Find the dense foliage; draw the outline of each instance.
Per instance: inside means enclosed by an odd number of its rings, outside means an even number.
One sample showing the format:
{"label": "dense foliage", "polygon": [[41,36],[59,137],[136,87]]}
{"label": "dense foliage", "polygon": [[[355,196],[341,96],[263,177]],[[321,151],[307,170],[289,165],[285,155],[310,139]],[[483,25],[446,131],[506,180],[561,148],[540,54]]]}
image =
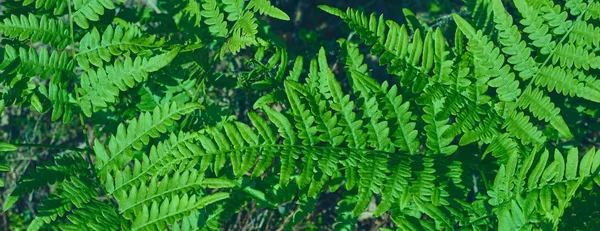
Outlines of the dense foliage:
{"label": "dense foliage", "polygon": [[[554,230],[599,228],[600,151],[596,151],[600,100],[600,3],[596,0],[465,0],[465,9],[428,23],[409,9],[403,10],[405,24],[386,19],[385,15],[354,8],[342,9],[327,5],[313,6],[350,29],[334,42],[312,41],[307,52],[291,47],[271,25],[293,23],[293,12],[285,12],[268,0],[185,0],[160,4],[105,0],[8,0],[2,3],[4,18],[0,24],[0,112],[13,118],[17,109],[49,118],[63,133],[41,134],[46,142],[37,142],[2,131],[0,170],[19,179],[5,186],[3,226],[17,229],[27,225],[27,230],[241,230],[240,218],[244,213],[253,221],[243,229],[270,230],[296,229],[361,230],[365,219],[383,218],[381,230]],[[28,150],[60,150],[33,165],[15,167],[6,157]],[[22,206],[35,195],[41,200],[34,208]],[[256,210],[269,211],[268,218],[256,215]],[[23,126],[36,122],[30,117]]]}

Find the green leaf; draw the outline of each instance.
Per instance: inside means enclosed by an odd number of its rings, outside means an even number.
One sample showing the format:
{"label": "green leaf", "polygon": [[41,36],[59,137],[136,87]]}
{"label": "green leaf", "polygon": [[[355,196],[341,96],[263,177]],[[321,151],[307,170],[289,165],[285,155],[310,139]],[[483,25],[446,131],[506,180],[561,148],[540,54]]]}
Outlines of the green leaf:
{"label": "green leaf", "polygon": [[9,143],[4,142],[0,142],[0,152],[8,152],[17,150],[17,146],[14,145]]}

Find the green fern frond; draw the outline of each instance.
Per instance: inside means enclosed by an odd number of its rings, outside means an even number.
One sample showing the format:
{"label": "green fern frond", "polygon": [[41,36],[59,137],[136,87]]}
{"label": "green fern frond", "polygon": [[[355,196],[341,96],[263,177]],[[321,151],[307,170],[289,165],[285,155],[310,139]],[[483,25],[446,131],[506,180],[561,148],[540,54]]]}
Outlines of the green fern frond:
{"label": "green fern frond", "polygon": [[17,187],[12,191],[10,195],[5,201],[3,207],[4,211],[6,211],[14,205],[20,197],[44,186],[59,182],[70,181],[77,177],[77,175],[73,175],[73,171],[79,172],[80,174],[84,174],[88,173],[87,164],[79,154],[66,154],[64,155],[56,155],[53,163],[48,163],[44,166],[39,166],[33,171],[28,172],[28,174],[22,177],[17,183]]}
{"label": "green fern frond", "polygon": [[231,31],[232,32],[231,37],[227,40],[226,44],[222,47],[220,53],[222,58],[224,54],[228,51],[233,54],[237,54],[240,50],[257,43],[257,39],[256,36],[258,32],[257,28],[256,19],[252,12],[248,11],[241,16],[235,24]]}
{"label": "green fern frond", "polygon": [[[507,164],[502,165],[494,181],[493,189],[489,193],[491,197],[490,204],[498,206],[494,211],[499,217],[499,227],[503,228],[514,227],[513,223],[508,215],[517,213],[529,217],[516,225],[531,226],[530,220],[540,219],[548,221],[555,229],[563,216],[564,210],[580,187],[586,188],[589,183],[588,179],[592,179],[598,176],[597,168],[600,163],[600,158],[595,150],[591,148],[580,160],[577,148],[571,148],[568,153],[566,160],[558,150],[555,151],[553,161],[549,161],[549,152],[545,149],[541,155],[533,153],[526,158],[520,166],[517,165],[517,158],[512,158]],[[521,205],[516,208],[514,204]],[[536,206],[530,204],[535,202]]]}
{"label": "green fern frond", "polygon": [[132,223],[131,230],[163,230],[175,220],[182,218],[191,213],[218,201],[223,200],[229,197],[229,193],[219,192],[199,198],[195,195],[189,196],[187,193],[182,196],[176,195],[161,202],[153,202],[150,206],[144,205],[142,210],[134,219]]}
{"label": "green fern frond", "polygon": [[533,115],[539,119],[550,123],[563,137],[570,138],[573,136],[570,131],[566,123],[560,114],[560,109],[555,107],[548,96],[544,96],[543,92],[537,89],[527,88],[518,100],[517,105],[524,109],[526,108],[530,110]]}
{"label": "green fern frond", "polygon": [[94,150],[97,158],[96,167],[99,171],[102,177],[106,179],[106,175],[110,169],[120,168],[130,161],[133,155],[132,150],[141,150],[151,137],[156,138],[162,133],[166,132],[167,126],[170,126],[184,114],[190,113],[192,111],[199,108],[198,104],[192,103],[179,106],[175,103],[171,103],[160,107],[156,107],[152,113],[147,112],[141,114],[139,118],[130,121],[128,126],[120,124],[115,135],[111,136],[108,146],[108,151],[100,141],[95,141]]}
{"label": "green fern frond", "polygon": [[36,9],[53,10],[54,15],[60,15],[64,13],[66,8],[68,7],[68,2],[67,2],[60,0],[24,0],[22,4],[23,6],[27,6],[32,4],[35,3],[35,5],[34,5]]}
{"label": "green fern frond", "polygon": [[505,47],[501,50],[507,55],[511,57],[507,58],[507,62],[513,65],[514,70],[519,72],[519,75],[524,81],[532,77],[537,73],[538,65],[531,56],[532,50],[526,45],[525,41],[521,40],[521,35],[518,30],[517,26],[513,24],[512,16],[507,13],[500,0],[493,0],[492,2],[494,14],[494,20],[496,23],[495,27],[499,30],[499,42]]}
{"label": "green fern frond", "polygon": [[224,0],[222,1],[225,6],[223,10],[228,13],[227,18],[228,21],[236,21],[240,18],[243,13],[245,2],[245,0]]}
{"label": "green fern frond", "polygon": [[[160,142],[156,145],[151,147],[148,155],[143,155],[141,160],[133,159],[133,167],[128,166],[123,169],[112,173],[107,179],[105,186],[108,194],[118,193],[122,190],[126,190],[144,180],[146,175],[165,175],[173,166],[178,166],[183,169],[187,169],[181,163],[187,162],[188,168],[198,162],[197,157],[192,153],[201,153],[201,148],[195,142],[199,139],[196,133],[182,133],[176,134],[171,134],[167,140]],[[201,170],[207,170],[204,166]]]}
{"label": "green fern frond", "polygon": [[98,193],[95,188],[91,187],[93,183],[76,178],[71,178],[71,182],[67,182],[60,184],[61,188],[56,192],[43,201],[43,205],[38,208],[38,213],[36,217],[29,226],[27,230],[39,230],[43,223],[49,224],[54,222],[61,217],[66,217],[67,222],[59,225],[63,230],[75,230],[79,229],[88,230],[118,230],[123,228],[125,224],[124,220],[116,214],[116,210],[109,204],[105,202],[97,201]]}
{"label": "green fern frond", "polygon": [[65,48],[69,44],[70,36],[68,28],[66,24],[59,20],[51,18],[48,18],[45,14],[40,18],[33,14],[26,15],[12,15],[4,19],[2,23],[0,23],[0,32],[9,38],[15,38],[21,41],[30,41],[34,42],[41,41],[42,43],[49,44],[61,50]]}
{"label": "green fern frond", "polygon": [[91,116],[93,112],[98,111],[109,106],[108,104],[116,102],[120,92],[134,87],[138,83],[145,81],[148,77],[149,73],[157,71],[169,64],[178,53],[178,49],[149,58],[137,57],[133,60],[127,56],[124,61],[118,60],[111,66],[102,67],[96,70],[90,70],[82,75],[81,80],[81,86],[80,90],[81,96],[79,103],[82,110],[86,116]]}
{"label": "green fern frond", "polygon": [[526,0],[514,0],[514,4],[523,17],[523,19],[519,21],[524,27],[523,32],[527,33],[529,38],[534,41],[531,43],[536,47],[541,48],[540,52],[543,54],[550,54],[555,47],[556,43],[550,33],[550,29],[549,25],[545,23],[545,19],[543,17],[534,6],[528,4]]}
{"label": "green fern frond", "polygon": [[4,69],[5,73],[8,70],[13,73],[21,74],[27,77],[31,77],[37,75],[44,79],[53,76],[58,79],[66,78],[73,75],[73,70],[74,64],[68,57],[67,52],[53,51],[49,53],[47,49],[41,48],[39,52],[32,48],[26,49],[21,47],[17,49],[7,44],[4,51],[4,60],[1,64],[7,64],[13,61],[18,60],[16,63],[17,65],[14,69],[8,68]]}
{"label": "green fern frond", "polygon": [[[418,133],[415,129],[415,123],[410,121],[411,115],[409,102],[402,102],[402,95],[398,94],[399,89],[394,85],[390,88],[388,83],[384,82],[382,85],[374,84],[367,88],[374,92],[382,99],[385,110],[386,119],[392,119],[392,124],[396,129],[391,131],[395,140],[393,141],[394,145],[402,151],[406,151],[411,154],[415,154],[420,146],[418,139],[417,140]],[[369,81],[364,78],[367,70],[365,64],[363,64],[363,55],[361,55],[357,48],[346,42],[345,48],[346,50],[348,63],[347,68],[351,70],[350,72],[358,72],[350,75],[356,76],[357,79],[362,79],[362,81]],[[360,135],[353,135],[357,140]],[[332,81],[328,84],[335,84],[336,82]],[[341,88],[340,91],[337,98],[340,98]],[[332,75],[330,78],[334,78]],[[360,88],[360,85],[356,87]]]}
{"label": "green fern frond", "polygon": [[552,29],[552,33],[558,35],[563,35],[567,33],[572,25],[573,21],[568,20],[568,13],[562,10],[560,5],[556,5],[552,0],[532,0],[527,2],[539,15],[543,15],[543,18],[547,21],[547,25]]}
{"label": "green fern frond", "polygon": [[[197,171],[193,170],[188,171],[178,172],[170,176],[166,174],[160,181],[156,175],[149,181],[133,187],[128,191],[119,191],[119,193],[115,194],[115,198],[119,204],[119,212],[124,215],[125,218],[129,219],[134,218],[136,212],[142,210],[142,206],[149,206],[156,201],[161,201],[172,196],[179,195],[195,190],[209,186],[216,185],[211,182],[220,179],[212,179],[204,178],[204,176]],[[235,185],[221,179],[222,182],[229,183],[227,184],[219,184],[218,188],[232,187]]]}
{"label": "green fern frond", "polygon": [[90,69],[89,63],[97,67],[103,67],[105,62],[111,62],[113,56],[117,56],[127,52],[137,53],[143,50],[160,47],[164,43],[163,39],[157,41],[156,36],[142,36],[140,30],[133,26],[124,27],[122,26],[111,26],[109,25],[104,32],[100,35],[99,31],[94,27],[91,32],[84,35],[81,39],[79,45],[79,51],[75,57],[79,66],[86,70]]}
{"label": "green fern frond", "polygon": [[444,99],[434,100],[430,100],[430,103],[426,105],[423,109],[425,113],[422,118],[427,124],[424,128],[426,132],[427,138],[426,146],[433,150],[435,154],[440,154],[449,155],[455,152],[458,146],[449,144],[453,141],[453,137],[445,137],[443,133],[451,126],[447,125],[449,119],[443,119],[441,120],[437,118],[446,118],[446,116],[441,116],[444,110],[442,106],[444,103]]}
{"label": "green fern frond", "polygon": [[[455,14],[453,15],[457,25],[469,40],[469,43],[467,49],[473,53],[475,69],[474,72],[479,81],[487,82],[490,87],[495,87],[501,101],[515,101],[521,93],[519,86],[519,81],[515,80],[515,75],[511,71],[510,66],[504,64],[505,59],[503,54],[500,54],[500,51],[492,42],[488,40],[488,37],[482,34],[482,31],[477,31],[466,21],[459,16]],[[488,78],[494,78],[488,82]]]}
{"label": "green fern frond", "polygon": [[225,37],[229,32],[228,27],[227,29],[227,24],[224,20],[224,15],[225,14],[221,13],[216,0],[206,0],[202,5],[202,10],[200,14],[205,18],[204,23],[209,25],[209,30],[212,35],[218,37]]}
{"label": "green fern frond", "polygon": [[588,3],[588,8],[584,15],[585,20],[589,20],[590,18],[595,19],[600,19],[600,3],[592,1]]}
{"label": "green fern frond", "polygon": [[574,67],[578,69],[583,68],[584,70],[595,69],[600,69],[600,56],[596,56],[593,52],[592,54],[580,46],[576,46],[573,44],[561,44],[556,47],[554,55],[552,56],[551,63],[555,65],[555,64],[560,63],[560,66],[568,68]]}
{"label": "green fern frond", "polygon": [[543,147],[546,140],[546,138],[529,120],[530,117],[526,115],[522,112],[513,111],[509,113],[503,126],[512,136],[519,138],[524,145],[533,144],[536,149],[539,149]]}
{"label": "green fern frond", "polygon": [[495,157],[502,163],[507,163],[510,158],[514,156],[518,156],[519,151],[517,143],[511,138],[506,134],[502,134],[493,139],[488,146],[483,154],[482,158],[484,158],[489,152]]}
{"label": "green fern frond", "polygon": [[[565,70],[556,66],[549,65],[541,68],[538,77],[534,78],[534,83],[541,87],[546,87],[549,91],[553,91],[568,96],[577,96],[595,102],[600,102],[600,90],[583,83],[587,81],[579,82],[575,76],[585,76],[587,75],[574,74],[575,72],[569,70]],[[595,77],[589,76],[593,79]]]}
{"label": "green fern frond", "polygon": [[51,117],[52,121],[56,121],[62,117],[62,122],[66,124],[70,121],[73,115],[73,111],[75,107],[75,97],[67,88],[67,87],[61,84],[57,84],[50,82],[47,90],[44,85],[40,85],[38,88],[41,94],[45,96],[52,104],[52,113]]}
{"label": "green fern frond", "polygon": [[591,23],[587,23],[583,21],[576,21],[573,26],[571,33],[569,35],[569,39],[568,43],[574,44],[578,46],[583,46],[593,50],[594,47],[600,47],[600,27],[596,26]]}
{"label": "green fern frond", "polygon": [[[419,31],[415,31],[412,43],[408,42],[410,38],[404,25],[400,26],[392,21],[385,21],[382,15],[378,18],[373,14],[367,17],[364,12],[355,10],[348,8],[346,12],[340,15],[350,28],[356,31],[366,45],[372,46],[372,52],[381,56],[379,61],[380,65],[388,65],[388,72],[399,76],[402,85],[407,87],[412,86],[413,93],[422,91],[425,87],[429,73],[433,65],[435,54],[435,45],[430,31],[423,41]],[[437,41],[438,53],[442,52],[439,43],[445,43],[438,39]],[[330,8],[323,8],[335,14],[339,14],[339,10],[335,11]],[[446,61],[439,59],[436,62],[440,65]],[[443,57],[438,54],[438,58]]]}
{"label": "green fern frond", "polygon": [[[90,25],[89,26],[89,21],[97,21],[100,19],[99,16],[104,15],[105,8],[111,10],[115,8],[115,5],[112,0],[73,0],[73,4],[74,10],[72,17],[73,20],[76,24],[84,29],[88,29]],[[124,0],[117,0],[117,2],[121,2]]]}
{"label": "green fern frond", "polygon": [[272,5],[271,4],[269,0],[251,0],[249,4],[248,3],[248,8],[252,8],[257,12],[258,12],[262,15],[266,15],[270,17],[275,18],[282,20],[289,21],[290,19],[288,15],[284,12]]}

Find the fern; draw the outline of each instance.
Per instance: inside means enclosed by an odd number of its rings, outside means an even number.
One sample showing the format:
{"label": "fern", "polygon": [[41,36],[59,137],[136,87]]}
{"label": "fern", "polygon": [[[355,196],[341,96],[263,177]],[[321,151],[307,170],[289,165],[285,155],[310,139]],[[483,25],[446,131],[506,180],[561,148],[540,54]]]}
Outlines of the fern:
{"label": "fern", "polygon": [[141,149],[143,145],[148,143],[150,137],[158,137],[159,134],[166,132],[166,126],[171,125],[176,120],[180,118],[182,114],[188,113],[192,110],[197,109],[198,105],[190,104],[179,107],[175,103],[168,104],[163,107],[156,107],[152,113],[145,113],[137,120],[132,120],[130,124],[126,127],[121,124],[118,129],[118,133],[110,141],[108,150],[101,146],[99,141],[94,147],[98,159],[96,167],[101,173],[105,173],[116,166],[121,166],[131,160],[131,149]]}
{"label": "fern", "polygon": [[127,58],[122,62],[118,59],[113,66],[106,66],[95,71],[92,70],[84,74],[81,78],[81,98],[79,102],[80,107],[87,116],[91,116],[93,112],[97,111],[103,108],[108,107],[108,103],[115,103],[120,91],[125,91],[134,87],[136,83],[146,81],[150,72],[154,72],[167,65],[174,57],[178,53],[178,49],[153,57],[149,59],[138,57],[134,60]]}
{"label": "fern", "polygon": [[[89,28],[89,21],[99,21],[99,16],[104,14],[105,9],[113,10],[115,6],[112,0],[74,0],[73,5],[74,11],[71,17],[74,22],[79,26],[85,29]],[[117,0],[118,2],[122,2],[121,0]]]}
{"label": "fern", "polygon": [[86,70],[90,70],[89,63],[97,67],[103,67],[105,62],[110,62],[112,57],[128,52],[136,53],[147,48],[153,48],[161,46],[164,42],[161,40],[156,40],[156,36],[152,36],[144,37],[140,36],[140,31],[133,26],[129,26],[125,28],[121,26],[108,26],[101,36],[96,28],[82,37],[79,46],[79,54],[78,52],[76,58],[78,65]]}
{"label": "fern", "polygon": [[0,25],[0,32],[9,38],[16,38],[21,41],[25,41],[26,40],[34,42],[40,41],[43,43],[49,44],[63,50],[69,43],[69,33],[66,24],[58,20],[50,18],[44,15],[39,19],[33,14],[28,14],[27,16],[23,15],[17,16],[12,14],[10,18],[5,18]]}
{"label": "fern", "polygon": [[[287,21],[291,18],[268,0],[191,0],[155,7],[156,13],[121,6],[110,0],[73,1],[27,0],[17,3],[32,12],[8,3],[9,15],[0,24],[0,31],[4,36],[0,66],[0,113],[27,112],[27,107],[54,121],[61,120],[65,129],[77,128],[80,147],[53,145],[63,139],[39,139],[50,144],[31,144],[29,137],[5,135],[9,140],[0,142],[0,152],[22,152],[25,148],[66,149],[72,152],[53,153],[42,165],[26,169],[3,204],[5,211],[15,212],[21,198],[51,184],[48,196],[43,197],[27,230],[53,229],[74,230],[173,230],[240,229],[236,224],[220,225],[239,214],[269,223],[259,228],[268,229],[276,223],[285,229],[293,229],[320,207],[326,193],[342,199],[335,209],[335,229],[356,229],[359,223],[354,217],[387,216],[399,230],[485,230],[558,229],[582,214],[568,212],[589,200],[600,183],[600,154],[593,148],[581,154],[577,146],[587,147],[600,99],[598,5],[595,1],[569,0],[562,4],[548,0],[513,0],[514,10],[500,0],[466,0],[469,12],[444,16],[445,20],[454,19],[455,26],[426,25],[410,9],[403,9],[407,25],[402,25],[378,15],[350,8],[342,10],[328,6],[318,8],[340,19],[357,35],[338,40],[339,52],[321,47],[313,58],[295,55],[263,20],[267,17]],[[0,163],[0,171],[11,171],[10,167]],[[383,68],[370,69],[374,61]],[[364,47],[370,50],[370,57],[362,53]],[[264,215],[275,208],[280,212]],[[36,136],[46,137],[43,129]]]}

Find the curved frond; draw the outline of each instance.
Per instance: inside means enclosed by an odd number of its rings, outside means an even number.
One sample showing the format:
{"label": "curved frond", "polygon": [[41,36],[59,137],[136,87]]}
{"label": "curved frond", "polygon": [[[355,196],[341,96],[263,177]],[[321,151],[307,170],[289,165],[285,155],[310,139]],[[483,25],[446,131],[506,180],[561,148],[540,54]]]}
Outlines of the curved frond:
{"label": "curved frond", "polygon": [[271,4],[269,0],[251,0],[247,7],[253,7],[255,11],[268,16],[270,17],[277,18],[277,19],[289,21],[290,19],[288,15],[284,12],[272,5]]}
{"label": "curved frond", "polygon": [[126,91],[134,87],[136,84],[147,80],[149,73],[154,72],[168,65],[175,57],[179,50],[177,49],[150,58],[138,57],[133,60],[127,56],[124,61],[118,60],[112,65],[108,65],[103,68],[101,67],[96,70],[90,70],[84,73],[81,78],[81,89],[80,87],[81,98],[79,104],[82,110],[86,116],[90,116],[95,112],[107,107],[111,104],[116,102],[121,91]]}
{"label": "curved frond", "polygon": [[117,56],[127,52],[137,53],[143,50],[155,48],[160,46],[165,42],[162,40],[157,40],[155,36],[142,36],[140,30],[133,26],[124,27],[122,26],[109,26],[101,33],[94,27],[92,31],[84,35],[80,41],[79,46],[79,51],[75,57],[79,66],[86,70],[90,69],[89,63],[97,67],[103,67],[105,62],[111,62],[113,56]]}
{"label": "curved frond", "polygon": [[59,15],[63,14],[68,6],[68,2],[60,0],[24,0],[22,4],[23,6],[27,6],[33,4],[34,4],[35,9],[53,10],[54,15]]}
{"label": "curved frond", "polygon": [[[555,228],[559,223],[566,207],[580,187],[588,188],[584,182],[588,179],[595,179],[598,175],[597,169],[600,162],[600,158],[595,150],[591,148],[580,160],[577,148],[571,148],[565,158],[558,150],[554,151],[553,160],[549,160],[550,156],[548,150],[544,150],[542,154],[538,155],[534,152],[525,159],[519,166],[517,158],[513,158],[501,167],[494,181],[494,185],[490,193],[491,199],[489,203],[498,207],[494,212],[499,216],[499,228],[514,228],[532,226],[531,218],[539,217],[548,222]],[[520,214],[524,219],[517,224],[510,217],[504,217],[511,214]]]}
{"label": "curved frond", "polygon": [[42,43],[49,44],[61,50],[65,48],[70,42],[70,36],[67,24],[57,19],[49,18],[45,15],[39,18],[33,14],[26,15],[12,15],[4,19],[0,24],[0,32],[9,38],[15,38],[21,41],[26,41],[26,40],[34,42],[41,41]]}
{"label": "curved frond", "polygon": [[2,64],[16,61],[17,66],[13,69],[3,66],[4,71],[11,70],[9,72],[21,74],[28,77],[39,76],[44,79],[53,76],[57,79],[61,79],[69,77],[73,74],[74,63],[68,58],[67,52],[54,51],[50,52],[45,48],[41,48],[39,52],[32,48],[27,49],[20,47],[18,49],[6,44],[4,52],[4,60]]}
{"label": "curved frond", "polygon": [[[89,21],[98,21],[100,16],[104,14],[105,9],[113,10],[115,7],[113,0],[73,0],[73,4],[74,10],[72,17],[74,22],[79,26],[85,29],[89,29]],[[117,0],[118,2],[122,2],[122,0]]]}
{"label": "curved frond", "polygon": [[209,25],[209,30],[212,35],[218,37],[225,37],[229,33],[229,29],[227,28],[227,24],[224,20],[224,15],[225,14],[221,13],[216,0],[206,0],[202,5],[202,9],[201,13],[202,17],[206,18],[206,20],[203,20],[205,24]]}
{"label": "curved frond", "polygon": [[152,113],[148,112],[141,114],[139,118],[130,121],[126,128],[124,124],[119,125],[116,134],[111,137],[108,143],[108,151],[100,141],[95,141],[94,150],[97,158],[96,167],[104,179],[109,169],[120,168],[130,161],[133,155],[132,150],[141,150],[151,137],[156,138],[162,133],[166,132],[168,126],[173,125],[181,116],[199,108],[199,104],[191,103],[179,106],[175,103],[171,103],[160,107],[156,107]]}
{"label": "curved frond", "polygon": [[544,96],[543,92],[537,89],[527,88],[521,96],[518,101],[517,105],[522,108],[526,108],[530,110],[533,115],[539,119],[548,122],[563,136],[567,138],[571,138],[573,136],[570,131],[566,123],[560,114],[560,109],[555,107],[548,96]]}
{"label": "curved frond", "polygon": [[218,201],[223,200],[229,197],[229,193],[220,192],[218,193],[212,194],[199,198],[195,195],[189,196],[187,193],[182,196],[176,195],[161,202],[153,202],[150,206],[144,205],[140,213],[136,214],[132,224],[131,230],[162,230],[167,229],[167,226],[172,224],[172,222],[178,218],[182,218],[197,210],[207,206]]}

